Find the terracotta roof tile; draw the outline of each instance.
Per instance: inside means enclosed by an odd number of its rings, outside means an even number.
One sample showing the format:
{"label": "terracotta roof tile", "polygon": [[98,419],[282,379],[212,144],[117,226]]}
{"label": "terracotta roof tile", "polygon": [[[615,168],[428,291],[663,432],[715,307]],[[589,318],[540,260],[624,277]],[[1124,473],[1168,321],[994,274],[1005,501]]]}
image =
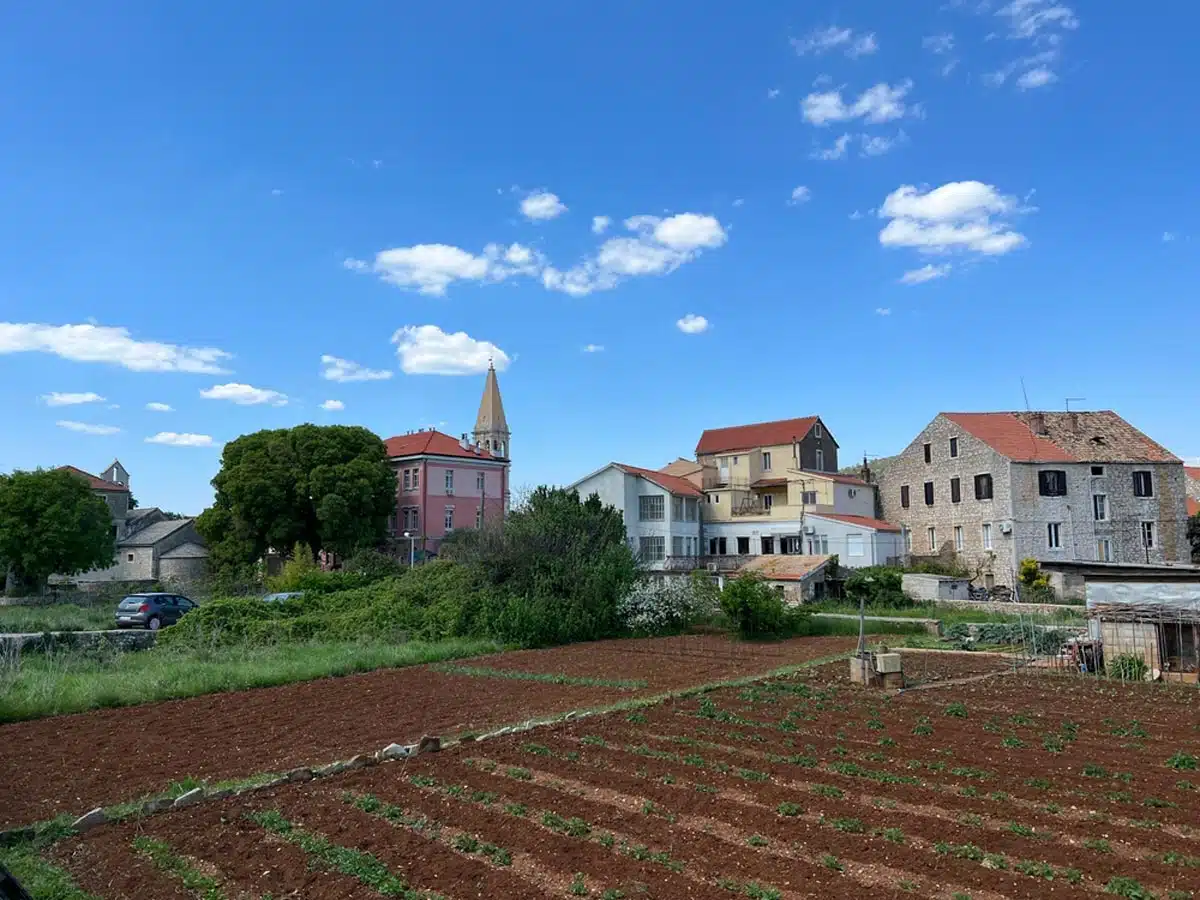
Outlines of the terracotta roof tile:
{"label": "terracotta roof tile", "polygon": [[90,487],[94,490],[114,492],[128,492],[129,488],[125,486],[112,482],[106,480],[73,466],[66,465],[58,467],[61,470],[69,471],[88,480]]}
{"label": "terracotta roof tile", "polygon": [[893,532],[900,532],[901,528],[885,521],[870,517],[846,514],[819,513],[821,514],[810,514],[808,517],[833,520],[878,531]]}
{"label": "terracotta roof tile", "polygon": [[1112,411],[1084,411],[1080,412],[1028,412],[946,413],[942,415],[1011,460],[1025,462],[1178,462],[1176,457]]}
{"label": "terracotta roof tile", "polygon": [[819,419],[815,415],[799,418],[705,430],[696,448],[697,455],[709,454],[767,446],[784,445],[802,439]]}
{"label": "terracotta roof tile", "polygon": [[1200,515],[1200,501],[1189,497],[1186,500],[1188,518],[1189,517]]}
{"label": "terracotta roof tile", "polygon": [[1185,476],[1191,480],[1200,482],[1200,467],[1195,467],[1185,466],[1184,468]]}
{"label": "terracotta roof tile", "polygon": [[434,430],[417,432],[412,434],[388,438],[385,442],[386,451],[389,458],[423,455],[436,455],[472,459],[500,460],[488,450],[480,448],[478,454],[472,449],[463,449],[458,439]]}
{"label": "terracotta roof tile", "polygon": [[753,572],[771,581],[802,581],[824,566],[831,558],[826,555],[805,556],[801,555],[761,555],[753,558],[739,568],[739,572]]}
{"label": "terracotta roof tile", "polygon": [[659,471],[651,470],[619,463],[612,463],[618,468],[627,473],[645,478],[655,484],[671,493],[696,497],[704,496],[702,492],[695,484],[685,478],[667,474]]}

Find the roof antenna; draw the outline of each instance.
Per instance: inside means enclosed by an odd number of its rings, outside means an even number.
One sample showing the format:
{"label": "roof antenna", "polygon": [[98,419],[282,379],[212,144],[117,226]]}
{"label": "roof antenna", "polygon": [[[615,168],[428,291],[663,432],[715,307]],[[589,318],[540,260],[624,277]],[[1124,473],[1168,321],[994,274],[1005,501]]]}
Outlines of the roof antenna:
{"label": "roof antenna", "polygon": [[1087,398],[1077,397],[1066,397],[1065,400],[1065,407],[1067,412],[1071,411],[1070,405],[1072,401],[1078,403],[1086,401]]}
{"label": "roof antenna", "polygon": [[1020,381],[1022,389],[1025,404],[1027,412],[1031,411],[1027,392],[1024,380],[1022,375]]}

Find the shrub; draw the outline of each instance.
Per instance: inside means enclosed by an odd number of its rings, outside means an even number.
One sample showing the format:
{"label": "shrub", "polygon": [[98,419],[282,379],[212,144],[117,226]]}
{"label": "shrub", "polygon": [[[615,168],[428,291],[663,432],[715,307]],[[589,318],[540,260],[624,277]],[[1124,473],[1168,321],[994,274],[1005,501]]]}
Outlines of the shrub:
{"label": "shrub", "polygon": [[754,573],[746,573],[728,582],[721,593],[720,602],[722,610],[740,635],[746,639],[780,637],[795,633],[807,618],[807,614],[796,608],[790,608],[785,605],[781,592],[772,587],[760,576]]}
{"label": "shrub", "polygon": [[714,611],[702,609],[702,598],[697,595],[693,581],[686,578],[672,577],[659,582],[644,579],[639,581],[617,603],[617,614],[624,628],[638,635],[656,635],[677,633],[685,629],[699,616]]}
{"label": "shrub", "polygon": [[1107,663],[1107,670],[1110,677],[1131,681],[1139,681],[1144,680],[1149,670],[1149,666],[1143,657],[1133,654],[1122,654],[1115,657]]}
{"label": "shrub", "polygon": [[848,599],[857,605],[864,599],[868,607],[900,609],[916,606],[915,602],[902,591],[902,570],[892,567],[876,566],[854,569],[845,581],[845,592]]}

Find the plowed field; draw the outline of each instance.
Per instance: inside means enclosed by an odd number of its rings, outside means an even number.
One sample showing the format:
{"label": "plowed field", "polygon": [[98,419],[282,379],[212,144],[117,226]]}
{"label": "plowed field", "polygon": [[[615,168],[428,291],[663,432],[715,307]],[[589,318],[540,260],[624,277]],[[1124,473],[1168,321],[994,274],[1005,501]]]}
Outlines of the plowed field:
{"label": "plowed field", "polygon": [[[54,853],[85,888],[104,898],[283,898],[418,897],[769,898],[833,897],[1066,898],[1109,895],[1176,900],[1200,895],[1200,771],[1200,694],[1195,688],[1116,684],[1048,675],[1012,675],[885,696],[849,686],[844,662],[783,678],[451,747],[443,752],[99,829],[57,845]],[[969,673],[975,661],[916,661],[940,678]]]}
{"label": "plowed field", "polygon": [[[843,638],[805,638],[770,644],[748,644],[710,635],[598,642],[545,650],[514,652],[461,660],[446,667],[422,666],[31,721],[0,726],[0,827],[31,823],[63,812],[74,813],[159,791],[186,777],[220,780],[326,762],[376,750],[391,742],[410,743],[425,734],[445,735],[663,693],[694,685],[758,674],[851,649],[855,641]],[[503,674],[540,676],[542,681],[499,676]]]}

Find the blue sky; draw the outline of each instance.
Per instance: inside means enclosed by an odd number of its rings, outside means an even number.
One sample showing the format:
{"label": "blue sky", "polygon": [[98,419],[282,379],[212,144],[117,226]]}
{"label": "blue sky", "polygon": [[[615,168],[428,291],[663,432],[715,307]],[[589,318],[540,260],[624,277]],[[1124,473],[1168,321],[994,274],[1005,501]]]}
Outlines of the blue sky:
{"label": "blue sky", "polygon": [[1200,12],[1182,1],[1149,18],[1070,0],[705,4],[619,1],[600,4],[205,3],[8,4],[0,20],[0,470],[69,463],[95,471],[120,456],[141,502],[195,514],[208,503],[222,443],[251,430],[307,422],[364,424],[385,437],[430,424],[456,435],[472,426],[489,354],[495,355],[513,438],[514,484],[566,483],[613,459],[653,467],[691,452],[702,428],[819,413],[840,441],[843,460],[899,451],[938,410],[1023,409],[1022,377],[1033,407],[1113,408],[1181,456],[1200,456],[1195,406],[1198,258],[1197,126],[1186,87],[1200,77],[1190,43]]}

